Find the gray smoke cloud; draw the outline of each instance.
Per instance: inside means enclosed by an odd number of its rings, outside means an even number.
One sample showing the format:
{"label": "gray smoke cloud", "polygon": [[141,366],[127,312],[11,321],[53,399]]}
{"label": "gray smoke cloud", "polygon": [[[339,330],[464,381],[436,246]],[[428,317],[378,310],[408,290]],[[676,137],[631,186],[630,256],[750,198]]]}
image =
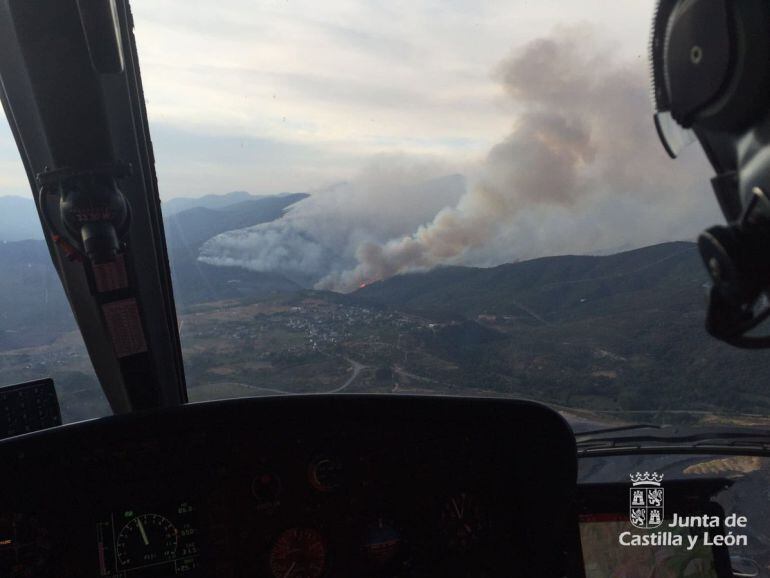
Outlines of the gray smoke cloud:
{"label": "gray smoke cloud", "polygon": [[674,164],[664,153],[652,127],[646,59],[616,60],[612,45],[604,44],[592,28],[563,29],[525,44],[500,63],[494,74],[503,87],[514,121],[509,136],[491,148],[467,187],[459,177],[439,178],[452,170],[438,162],[417,161],[404,155],[376,158],[351,182],[319,192],[293,207],[283,220],[221,235],[205,244],[200,259],[216,265],[234,265],[262,271],[279,271],[321,288],[345,291],[401,273],[447,264],[488,265],[551,254],[605,252],[694,236],[701,228],[720,217],[706,186],[709,168],[696,146]]}
{"label": "gray smoke cloud", "polygon": [[328,275],[341,273],[357,264],[356,251],[361,244],[383,242],[409,233],[428,220],[443,208],[456,205],[466,191],[465,178],[459,175],[447,175],[449,167],[439,161],[402,155],[384,155],[372,158],[351,182],[338,184],[319,191],[290,208],[284,217],[276,221],[222,234],[208,241],[201,249],[200,260],[213,265],[242,267],[253,270],[279,272],[310,287]]}
{"label": "gray smoke cloud", "polygon": [[652,127],[645,62],[616,62],[611,47],[601,45],[589,28],[558,30],[552,37],[537,39],[525,45],[501,63],[496,73],[515,107],[516,120],[509,136],[489,151],[476,183],[455,207],[446,208],[411,234],[382,243],[363,242],[356,251],[357,265],[344,272],[330,274],[318,285],[344,291],[403,272],[428,269],[441,264],[488,264],[558,252],[578,252],[623,247],[690,236],[702,224],[717,216],[714,204],[703,189],[707,167],[701,158],[692,154],[675,166],[665,155]]}

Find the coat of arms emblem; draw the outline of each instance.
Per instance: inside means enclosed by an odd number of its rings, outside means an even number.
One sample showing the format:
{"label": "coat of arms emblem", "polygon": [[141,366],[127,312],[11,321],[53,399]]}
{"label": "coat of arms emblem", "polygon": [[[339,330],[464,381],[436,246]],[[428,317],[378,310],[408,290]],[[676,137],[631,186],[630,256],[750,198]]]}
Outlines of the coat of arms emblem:
{"label": "coat of arms emblem", "polygon": [[632,525],[641,529],[650,529],[658,527],[663,523],[664,515],[664,490],[661,486],[663,474],[659,475],[655,472],[651,474],[647,472],[642,473],[630,474],[632,485],[630,489],[629,518]]}

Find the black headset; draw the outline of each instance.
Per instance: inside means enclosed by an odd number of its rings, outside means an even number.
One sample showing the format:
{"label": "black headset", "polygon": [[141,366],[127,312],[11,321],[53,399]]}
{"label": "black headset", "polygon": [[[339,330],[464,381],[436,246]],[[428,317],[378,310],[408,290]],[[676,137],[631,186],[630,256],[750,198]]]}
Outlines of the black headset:
{"label": "black headset", "polygon": [[683,147],[697,139],[716,172],[711,184],[728,224],[709,228],[698,239],[699,250],[713,282],[706,324],[707,330],[716,337],[735,346],[747,348],[770,348],[770,336],[748,335],[770,315],[770,122],[770,2],[766,0],[659,0],[654,17],[650,46],[655,125],[662,143],[671,157],[676,157]]}

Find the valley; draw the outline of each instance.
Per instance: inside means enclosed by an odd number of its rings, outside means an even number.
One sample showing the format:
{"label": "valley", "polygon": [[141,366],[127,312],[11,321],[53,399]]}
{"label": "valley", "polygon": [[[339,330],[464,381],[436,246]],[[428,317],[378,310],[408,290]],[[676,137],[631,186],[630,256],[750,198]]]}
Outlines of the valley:
{"label": "valley", "polygon": [[[184,208],[169,215],[166,226],[189,395],[193,401],[257,395],[376,392],[386,394],[428,393],[522,397],[542,401],[569,413],[576,420],[734,423],[744,425],[764,423],[770,412],[770,387],[764,377],[770,370],[768,356],[733,349],[709,337],[703,329],[706,277],[693,243],[666,243],[606,256],[564,256],[535,259],[488,268],[441,267],[373,282],[349,294],[315,290],[275,273],[201,263],[195,256],[205,240],[222,231],[276,220],[307,195],[247,198],[236,194],[233,205]],[[0,278],[0,373],[7,384],[53,375],[67,421],[109,413],[42,240],[0,243],[0,264],[7,274]]]}

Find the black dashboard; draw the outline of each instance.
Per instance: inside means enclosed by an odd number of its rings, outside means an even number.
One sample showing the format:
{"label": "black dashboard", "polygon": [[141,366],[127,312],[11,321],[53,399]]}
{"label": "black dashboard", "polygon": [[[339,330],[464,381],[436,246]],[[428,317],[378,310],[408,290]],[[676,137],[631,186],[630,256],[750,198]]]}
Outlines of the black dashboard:
{"label": "black dashboard", "polygon": [[194,576],[309,578],[338,577],[489,577],[518,575],[565,576],[575,562],[571,554],[578,549],[575,442],[569,426],[558,414],[540,405],[523,401],[425,397],[337,395],[247,399],[208,403],[79,423],[0,441],[0,576]]}

